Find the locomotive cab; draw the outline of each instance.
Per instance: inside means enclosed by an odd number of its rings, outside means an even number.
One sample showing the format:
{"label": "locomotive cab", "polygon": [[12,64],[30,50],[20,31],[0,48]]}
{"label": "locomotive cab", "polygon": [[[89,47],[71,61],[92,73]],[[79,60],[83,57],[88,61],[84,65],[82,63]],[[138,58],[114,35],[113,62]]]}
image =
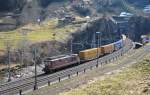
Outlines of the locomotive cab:
{"label": "locomotive cab", "polygon": [[45,58],[44,61],[45,66],[43,70],[46,74],[47,73],[52,72],[56,70],[61,69],[68,66],[80,63],[80,60],[77,54],[70,54],[70,55],[56,56],[57,57]]}

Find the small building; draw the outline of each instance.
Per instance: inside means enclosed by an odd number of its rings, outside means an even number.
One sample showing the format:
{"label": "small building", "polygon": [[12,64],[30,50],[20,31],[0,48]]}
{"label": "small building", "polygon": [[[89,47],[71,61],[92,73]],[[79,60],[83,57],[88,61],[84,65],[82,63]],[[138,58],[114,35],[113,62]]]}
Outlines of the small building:
{"label": "small building", "polygon": [[126,12],[121,12],[120,15],[120,17],[132,17],[133,15],[133,14]]}
{"label": "small building", "polygon": [[75,21],[75,17],[74,16],[66,15],[68,16],[63,17],[65,18],[59,19],[59,21],[58,21],[60,25],[71,23],[74,21]]}
{"label": "small building", "polygon": [[150,5],[146,5],[143,10],[143,13],[147,15],[149,15],[150,13]]}

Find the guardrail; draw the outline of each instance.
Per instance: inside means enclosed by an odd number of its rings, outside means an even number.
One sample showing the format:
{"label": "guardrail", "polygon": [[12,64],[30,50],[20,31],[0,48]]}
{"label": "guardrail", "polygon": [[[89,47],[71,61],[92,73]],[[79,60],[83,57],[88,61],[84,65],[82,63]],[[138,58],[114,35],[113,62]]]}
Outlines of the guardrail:
{"label": "guardrail", "polygon": [[[78,66],[73,67],[66,70],[63,70],[50,75],[39,77],[37,79],[37,84],[39,87],[45,85],[49,85],[47,86],[51,85],[52,82],[57,82],[55,81],[62,82],[60,81],[64,78],[69,78],[69,80],[71,76],[76,74],[78,76],[80,72],[86,72],[86,70],[91,69],[94,67],[97,67],[100,65],[108,64],[110,62],[116,60],[121,56],[130,50],[133,46],[131,41],[129,40],[127,45],[121,49],[112,53],[113,54],[110,54],[98,59],[99,61],[98,66],[97,65],[97,61],[95,60],[88,62],[84,64],[82,64]],[[25,91],[30,90],[34,88],[34,78],[27,78],[29,79],[25,79],[17,81],[4,84],[0,85],[0,95],[12,95],[17,94],[22,95],[23,91]]]}

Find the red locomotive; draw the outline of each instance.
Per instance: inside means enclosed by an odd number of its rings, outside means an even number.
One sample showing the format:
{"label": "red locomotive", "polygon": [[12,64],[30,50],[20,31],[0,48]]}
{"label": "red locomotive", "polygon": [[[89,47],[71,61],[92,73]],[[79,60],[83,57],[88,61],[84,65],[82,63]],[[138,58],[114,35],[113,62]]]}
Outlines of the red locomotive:
{"label": "red locomotive", "polygon": [[46,67],[42,70],[47,73],[49,72],[53,72],[54,70],[69,66],[70,65],[76,64],[80,62],[79,58],[77,54],[71,54],[69,55],[64,55],[58,56],[51,58],[53,57],[49,58],[45,58],[44,60],[45,66]]}

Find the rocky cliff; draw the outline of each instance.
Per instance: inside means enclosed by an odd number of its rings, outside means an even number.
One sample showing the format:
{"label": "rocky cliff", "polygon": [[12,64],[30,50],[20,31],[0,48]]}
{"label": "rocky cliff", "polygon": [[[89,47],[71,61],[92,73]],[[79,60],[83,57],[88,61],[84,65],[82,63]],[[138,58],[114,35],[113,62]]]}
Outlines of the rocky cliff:
{"label": "rocky cliff", "polygon": [[129,29],[128,33],[129,31],[129,36],[135,41],[140,41],[141,37],[141,35],[145,35],[150,34],[150,26],[149,28],[150,22],[150,18],[148,17],[142,17],[138,16],[136,17],[132,17],[129,22],[129,27],[130,25]]}

